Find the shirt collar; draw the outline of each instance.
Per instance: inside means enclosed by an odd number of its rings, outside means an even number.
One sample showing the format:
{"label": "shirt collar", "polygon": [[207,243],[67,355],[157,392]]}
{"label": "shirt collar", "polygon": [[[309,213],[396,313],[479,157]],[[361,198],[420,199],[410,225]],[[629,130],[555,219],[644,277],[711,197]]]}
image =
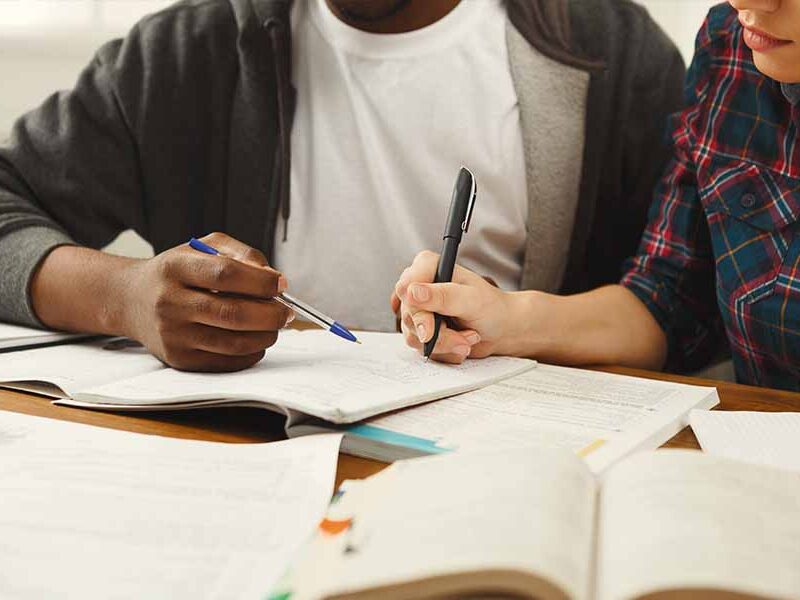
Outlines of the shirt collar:
{"label": "shirt collar", "polygon": [[794,105],[800,105],[800,84],[790,84],[782,83],[781,85],[783,93],[790,102]]}

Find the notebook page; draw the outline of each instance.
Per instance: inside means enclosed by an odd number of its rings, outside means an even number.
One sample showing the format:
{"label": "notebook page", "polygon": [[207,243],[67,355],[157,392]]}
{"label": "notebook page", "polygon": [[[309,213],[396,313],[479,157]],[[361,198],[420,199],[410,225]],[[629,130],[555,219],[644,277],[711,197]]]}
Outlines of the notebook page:
{"label": "notebook page", "polygon": [[326,331],[282,331],[276,345],[268,350],[265,359],[250,369],[232,374],[208,374],[188,373],[167,369],[85,390],[77,398],[83,401],[138,405],[217,398],[267,401],[335,422],[350,422],[389,410],[474,389],[531,368],[536,364],[530,360],[501,357],[467,361],[459,366],[427,362],[406,346],[400,334],[358,333],[363,345],[346,342]]}
{"label": "notebook page", "polygon": [[20,339],[40,337],[50,335],[54,332],[35,329],[4,323],[0,323],[0,343],[7,341],[19,340]]}
{"label": "notebook page", "polygon": [[526,448],[476,454],[462,453],[401,461],[344,493],[344,498],[332,507],[336,520],[346,516],[352,520],[352,528],[335,536],[319,535],[294,564],[285,584],[294,599],[314,598],[449,574],[497,569],[529,572],[551,581],[576,600],[588,599],[594,523],[595,481],[586,467],[569,452]]}
{"label": "notebook page", "polygon": [[23,381],[38,381],[52,384],[71,396],[86,388],[138,375],[163,369],[164,365],[141,347],[126,347],[122,344],[107,340],[91,343],[63,345],[4,354],[0,360],[0,385]]}
{"label": "notebook page", "polygon": [[714,588],[781,598],[797,598],[800,585],[800,475],[714,457],[691,451],[668,450],[638,455],[623,462],[610,471],[602,489],[600,511],[599,600],[631,598],[658,590],[697,588]]}
{"label": "notebook page", "polygon": [[32,345],[38,345],[75,339],[79,339],[87,336],[83,334],[73,334],[30,328],[4,323],[0,323],[0,350],[5,350]]}
{"label": "notebook page", "polygon": [[112,431],[0,411],[0,597],[23,600],[35,598],[261,598],[275,583],[296,549],[305,541],[325,512],[333,487],[340,437],[335,435],[266,444],[227,444],[178,440]]}
{"label": "notebook page", "polygon": [[599,472],[635,449],[654,449],[685,426],[687,413],[693,408],[714,406],[719,401],[714,388],[684,385],[591,371],[538,364],[536,368],[488,387],[455,397],[377,417],[366,422],[369,426],[433,441],[438,449],[473,450],[528,444],[567,448],[583,456],[594,471]]}
{"label": "notebook page", "polygon": [[690,415],[691,426],[703,450],[710,454],[753,463],[772,466],[800,472],[800,413],[734,412],[725,411],[705,412],[697,411]]}

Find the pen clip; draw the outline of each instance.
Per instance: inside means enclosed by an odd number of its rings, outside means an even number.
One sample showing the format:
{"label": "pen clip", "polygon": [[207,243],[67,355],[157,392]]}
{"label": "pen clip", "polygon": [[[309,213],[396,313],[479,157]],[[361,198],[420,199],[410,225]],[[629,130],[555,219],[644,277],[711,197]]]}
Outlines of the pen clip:
{"label": "pen clip", "polygon": [[476,180],[473,173],[465,167],[461,168],[469,174],[471,186],[469,200],[464,220],[461,227],[463,233],[467,233],[471,220],[477,195],[477,187]]}

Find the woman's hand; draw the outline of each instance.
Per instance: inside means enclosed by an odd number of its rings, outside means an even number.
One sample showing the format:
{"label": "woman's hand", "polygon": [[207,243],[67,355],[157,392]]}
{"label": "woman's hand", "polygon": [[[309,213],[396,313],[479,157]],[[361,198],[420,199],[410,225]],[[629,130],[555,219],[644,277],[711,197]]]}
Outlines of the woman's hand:
{"label": "woman's hand", "polygon": [[504,343],[513,327],[512,314],[513,296],[492,285],[480,276],[464,268],[456,266],[451,283],[433,284],[439,257],[436,253],[425,251],[416,256],[411,266],[404,271],[396,285],[392,305],[401,320],[401,329],[408,345],[422,352],[424,343],[431,339],[434,331],[434,313],[451,317],[458,329],[450,329],[443,321],[432,357],[438,361],[459,364],[469,356],[476,358],[503,353]]}
{"label": "woman's hand", "polygon": [[463,268],[456,267],[452,283],[433,284],[439,255],[422,251],[402,274],[396,286],[391,306],[401,319],[401,327],[408,345],[420,351],[432,335],[434,324],[433,312],[454,318],[456,330],[442,326],[432,357],[442,362],[461,363],[467,357],[484,357],[492,354],[529,357],[555,364],[570,365],[612,364],[649,369],[661,369],[668,353],[666,335],[647,307],[628,289],[619,285],[609,285],[592,291],[570,296],[562,296],[536,291],[505,292],[493,286],[481,277]]}

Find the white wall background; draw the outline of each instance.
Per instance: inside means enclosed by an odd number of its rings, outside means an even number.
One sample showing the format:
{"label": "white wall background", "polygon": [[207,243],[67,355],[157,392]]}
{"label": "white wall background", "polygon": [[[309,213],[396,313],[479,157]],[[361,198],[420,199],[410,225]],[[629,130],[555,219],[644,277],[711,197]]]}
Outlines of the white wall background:
{"label": "white wall background", "polygon": [[[88,62],[96,48],[106,40],[122,35],[141,16],[170,4],[172,0],[0,0],[0,139],[5,138],[15,118],[36,105],[55,90],[71,87],[82,67]],[[677,43],[688,63],[690,59],[694,37],[708,9],[717,0],[639,0]],[[143,256],[151,251],[133,236],[127,234],[111,247],[111,251]]]}
{"label": "white wall background", "polygon": [[710,7],[720,3],[725,0],[634,0],[646,7],[651,15],[674,40],[680,49],[688,66],[691,59],[695,37]]}

